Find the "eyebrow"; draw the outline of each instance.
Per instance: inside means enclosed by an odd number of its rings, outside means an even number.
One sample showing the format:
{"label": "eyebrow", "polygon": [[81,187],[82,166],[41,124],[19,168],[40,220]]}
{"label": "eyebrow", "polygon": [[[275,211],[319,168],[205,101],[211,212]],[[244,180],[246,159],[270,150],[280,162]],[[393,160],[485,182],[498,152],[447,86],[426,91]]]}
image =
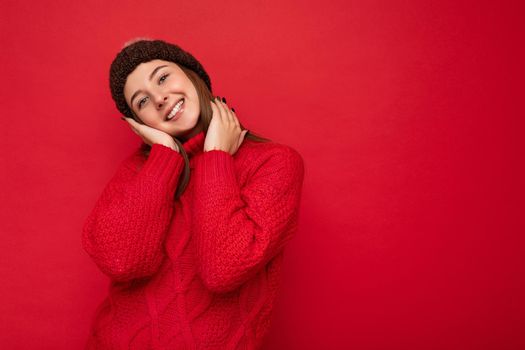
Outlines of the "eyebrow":
{"label": "eyebrow", "polygon": [[[169,66],[167,65],[163,65],[156,67],[152,72],[149,77],[150,82],[158,70],[161,70],[159,69]],[[131,98],[130,103],[131,108],[133,108],[133,101],[137,95],[142,91],[140,89],[133,94]]]}

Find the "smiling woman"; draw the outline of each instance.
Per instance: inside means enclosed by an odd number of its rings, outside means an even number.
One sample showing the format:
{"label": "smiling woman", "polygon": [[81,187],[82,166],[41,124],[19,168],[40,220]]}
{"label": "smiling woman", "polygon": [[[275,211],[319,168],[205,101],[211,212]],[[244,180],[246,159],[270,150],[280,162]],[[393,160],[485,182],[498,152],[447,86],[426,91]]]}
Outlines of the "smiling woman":
{"label": "smiling woman", "polygon": [[[176,149],[181,153],[185,163],[182,178],[175,194],[177,199],[184,191],[189,181],[190,171],[189,159],[182,144],[188,140],[203,132],[209,137],[207,132],[213,116],[213,104],[208,101],[213,101],[211,81],[202,64],[192,55],[178,46],[161,40],[138,39],[129,41],[113,60],[110,69],[110,89],[117,108],[130,121],[133,131],[141,136],[144,142],[140,149],[142,155],[147,158],[154,143],[160,144]],[[176,119],[168,121],[161,117],[169,115],[174,105],[181,97],[184,101],[182,109]],[[245,130],[245,138],[255,142],[270,142],[272,141],[247,130],[239,120],[240,129]],[[136,125],[136,123],[147,126],[148,128]]]}
{"label": "smiling woman", "polygon": [[175,137],[182,141],[202,131],[203,127],[202,123],[198,123],[200,114],[199,96],[194,85],[183,70],[176,63],[156,59],[151,61],[142,63],[128,76],[124,89],[124,95],[132,111],[144,124],[163,131],[170,135]]}
{"label": "smiling woman", "polygon": [[124,47],[112,63],[110,71],[110,89],[117,108],[144,143],[122,162],[85,221],[81,245],[111,282],[109,295],[96,311],[86,349],[149,349],[153,348],[236,349],[259,349],[267,332],[279,282],[284,246],[296,232],[305,164],[299,153],[290,147],[248,133],[224,98],[214,98],[211,93],[211,82],[203,67],[193,56],[176,45],[157,40],[140,40]]}

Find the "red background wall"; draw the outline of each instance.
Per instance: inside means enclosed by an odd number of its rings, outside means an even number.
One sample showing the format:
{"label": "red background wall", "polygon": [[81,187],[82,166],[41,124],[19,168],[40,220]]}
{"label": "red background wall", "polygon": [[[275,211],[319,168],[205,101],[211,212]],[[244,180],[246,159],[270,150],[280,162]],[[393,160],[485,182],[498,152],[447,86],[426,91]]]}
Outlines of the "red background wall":
{"label": "red background wall", "polygon": [[125,41],[140,35],[175,42],[194,54],[210,73],[215,94],[225,96],[247,128],[297,149],[305,159],[306,169],[300,230],[287,249],[282,289],[265,349],[525,349],[523,182],[524,177],[523,48],[523,7],[518,2],[456,1],[285,1],[231,2],[130,1],[126,3],[89,1],[1,2],[1,167],[2,207],[0,213],[2,259],[0,298],[0,349],[81,349],[94,311],[106,294],[108,281],[81,248],[80,237],[83,221],[121,160],[141,142],[120,118],[108,92],[108,66]]}

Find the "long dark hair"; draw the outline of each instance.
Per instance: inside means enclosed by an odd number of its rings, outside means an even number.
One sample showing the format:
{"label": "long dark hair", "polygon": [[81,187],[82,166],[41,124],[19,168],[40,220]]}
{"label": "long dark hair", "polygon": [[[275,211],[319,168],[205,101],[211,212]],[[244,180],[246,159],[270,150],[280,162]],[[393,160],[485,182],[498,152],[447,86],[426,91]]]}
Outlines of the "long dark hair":
{"label": "long dark hair", "polygon": [[[200,112],[198,123],[202,123],[202,129],[206,135],[211,120],[213,112],[209,102],[213,100],[214,98],[204,81],[194,71],[183,66],[179,64],[179,66],[193,83],[196,89],[199,98]],[[180,141],[175,137],[172,138],[176,143],[183,158],[185,163],[181,179],[178,184],[175,194],[175,199],[179,198],[185,190],[190,178],[190,169],[188,156]],[[272,142],[272,140],[265,138],[254,133],[250,130],[246,134],[244,138],[257,142]],[[151,146],[143,142],[140,147],[140,153],[147,158],[151,150]],[[136,115],[132,110],[134,120],[139,123],[144,124]],[[241,130],[246,130],[246,129],[239,120]]]}

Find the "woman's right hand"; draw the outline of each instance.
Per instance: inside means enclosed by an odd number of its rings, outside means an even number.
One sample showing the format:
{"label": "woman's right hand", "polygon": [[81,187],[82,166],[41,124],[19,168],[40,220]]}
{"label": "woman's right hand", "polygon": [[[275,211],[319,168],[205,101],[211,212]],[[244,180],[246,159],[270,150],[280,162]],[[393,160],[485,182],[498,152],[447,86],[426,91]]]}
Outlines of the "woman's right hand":
{"label": "woman's right hand", "polygon": [[133,132],[135,132],[143,141],[145,143],[151,146],[154,144],[161,144],[173,149],[178,152],[179,152],[178,146],[170,135],[162,131],[137,122],[131,118],[127,117],[122,117],[121,119],[125,120],[130,126]]}

